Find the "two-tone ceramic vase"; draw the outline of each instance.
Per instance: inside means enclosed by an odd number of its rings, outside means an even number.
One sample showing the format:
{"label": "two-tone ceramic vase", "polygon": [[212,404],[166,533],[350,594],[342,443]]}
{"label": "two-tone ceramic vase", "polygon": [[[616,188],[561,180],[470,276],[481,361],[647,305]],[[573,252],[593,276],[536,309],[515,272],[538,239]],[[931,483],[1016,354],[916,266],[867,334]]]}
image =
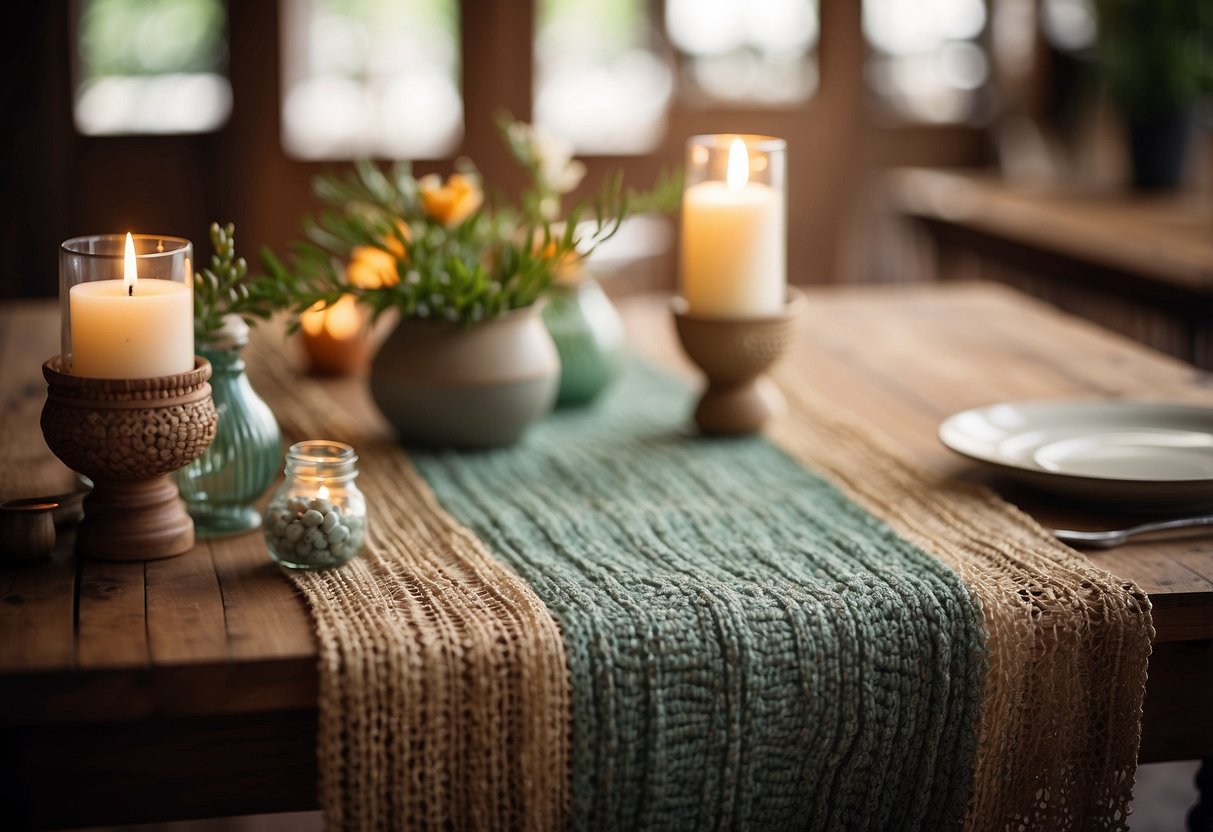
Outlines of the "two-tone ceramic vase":
{"label": "two-tone ceramic vase", "polygon": [[469,326],[404,318],[384,341],[373,360],[369,376],[370,392],[378,408],[396,429],[402,443],[463,448],[488,448],[516,443],[530,424],[549,412],[555,402],[560,376],[560,357],[535,304]]}

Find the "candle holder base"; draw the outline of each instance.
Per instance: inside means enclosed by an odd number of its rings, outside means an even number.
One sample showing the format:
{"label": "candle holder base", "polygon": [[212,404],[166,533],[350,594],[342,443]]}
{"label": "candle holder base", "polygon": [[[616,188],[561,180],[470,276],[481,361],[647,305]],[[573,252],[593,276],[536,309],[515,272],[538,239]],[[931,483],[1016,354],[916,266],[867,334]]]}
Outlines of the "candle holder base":
{"label": "candle holder base", "polygon": [[732,385],[710,384],[701,397],[694,412],[694,421],[703,433],[715,435],[736,435],[756,432],[770,419],[782,412],[786,403],[777,386],[764,375],[745,383]]}
{"label": "candle holder base", "polygon": [[789,287],[783,309],[772,315],[741,318],[718,318],[689,314],[683,298],[674,298],[673,311],[678,335],[686,353],[706,375],[708,384],[694,411],[694,422],[703,433],[714,435],[742,435],[756,432],[785,406],[783,396],[765,373],[786,350],[794,336],[797,322],[804,305],[804,296],[799,290]]}
{"label": "candle holder base", "polygon": [[60,356],[46,361],[42,370],[49,387],[41,418],[42,432],[51,451],[72,470],[85,474],[95,485],[84,503],[84,517],[77,536],[77,555],[105,560],[138,561],[171,557],[187,553],[194,545],[194,526],[168,474],[200,456],[214,438],[218,420],[210,389],[211,365],[197,356],[192,371],[148,379],[99,379],[62,373]]}
{"label": "candle holder base", "polygon": [[176,487],[166,474],[154,478],[130,481],[97,479],[93,490],[84,500],[85,516],[78,529],[76,541],[76,553],[87,558],[116,561],[138,561],[167,558],[186,554],[193,548],[195,541],[194,526]]}

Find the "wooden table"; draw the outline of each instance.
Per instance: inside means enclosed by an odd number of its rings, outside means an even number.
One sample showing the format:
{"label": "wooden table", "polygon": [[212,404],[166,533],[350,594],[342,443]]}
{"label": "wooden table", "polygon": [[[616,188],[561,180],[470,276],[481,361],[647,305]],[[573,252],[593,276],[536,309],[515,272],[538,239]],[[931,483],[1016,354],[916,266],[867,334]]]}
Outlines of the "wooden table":
{"label": "wooden table", "polygon": [[[188,556],[140,565],[74,561],[66,538],[49,563],[0,569],[0,757],[5,765],[0,806],[20,825],[67,826],[315,808],[316,648],[304,603],[267,557],[259,535],[202,543]],[[925,467],[953,476],[993,483],[1046,524],[1118,525],[1131,518],[1075,511],[1006,485],[942,448],[935,435],[939,420],[957,410],[1004,399],[1129,396],[1213,404],[1213,378],[1005,289],[987,284],[948,284],[901,288],[811,289],[804,337],[785,364],[785,371],[807,373],[834,402],[893,437]],[[1140,585],[1152,597],[1157,637],[1150,668],[1141,761],[1203,758],[1213,753],[1213,538],[1191,536],[1169,542],[1137,543],[1091,556],[1099,565]],[[70,481],[43,445],[37,419],[45,393],[39,365],[57,350],[57,310],[47,302],[0,306],[0,474],[20,466],[54,488]],[[662,353],[672,345],[667,309],[660,299],[643,297],[622,304],[635,340]],[[358,380],[335,383],[359,413],[371,407]],[[0,476],[0,498],[12,497],[9,478]]]}
{"label": "wooden table", "polygon": [[915,221],[930,239],[935,261],[930,271],[944,279],[977,277],[1007,283],[1202,367],[1213,370],[1213,199],[1189,194],[1140,194],[1009,183],[990,173],[912,169],[892,172],[885,181],[888,199],[898,213]]}

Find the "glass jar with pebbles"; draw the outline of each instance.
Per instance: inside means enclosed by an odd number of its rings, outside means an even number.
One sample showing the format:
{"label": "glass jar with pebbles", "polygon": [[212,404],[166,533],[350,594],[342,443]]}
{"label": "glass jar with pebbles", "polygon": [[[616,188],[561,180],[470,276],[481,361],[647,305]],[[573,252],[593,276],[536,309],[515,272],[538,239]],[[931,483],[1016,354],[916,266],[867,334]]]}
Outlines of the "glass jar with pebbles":
{"label": "glass jar with pebbles", "polygon": [[322,569],[340,566],[356,556],[362,549],[367,531],[367,511],[364,496],[356,484],[358,458],[353,448],[343,443],[326,440],[308,440],[291,445],[286,455],[285,479],[272,496],[266,509],[263,526],[270,555],[280,564],[289,568]]}

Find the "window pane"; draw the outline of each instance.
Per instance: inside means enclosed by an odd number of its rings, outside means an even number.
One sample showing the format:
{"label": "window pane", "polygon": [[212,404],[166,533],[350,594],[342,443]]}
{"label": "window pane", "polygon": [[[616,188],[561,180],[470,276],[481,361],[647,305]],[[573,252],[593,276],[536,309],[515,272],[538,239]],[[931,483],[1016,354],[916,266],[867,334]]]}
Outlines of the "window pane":
{"label": "window pane", "polygon": [[1098,28],[1094,0],[1045,0],[1042,10],[1042,24],[1046,37],[1055,48],[1067,52],[1080,52],[1094,45]]}
{"label": "window pane", "polygon": [[713,102],[752,103],[761,106],[804,102],[813,94],[818,80],[816,50],[819,35],[818,0],[666,0],[666,24],[670,39],[684,57],[684,87],[694,95]]}
{"label": "window pane", "polygon": [[537,125],[572,142],[576,152],[583,154],[637,154],[651,151],[661,141],[672,87],[671,71],[652,46],[655,37],[647,10],[647,0],[538,0],[537,23],[534,120]]}
{"label": "window pane", "polygon": [[231,111],[232,93],[225,71],[228,55],[226,39],[226,10],[221,0],[81,0],[78,24],[79,75],[73,110],[77,129],[86,135],[199,133],[215,130],[226,121]]}
{"label": "window pane", "polygon": [[985,50],[978,41],[988,22],[985,0],[863,0],[863,29],[872,50],[867,69],[870,85],[879,98],[898,113],[912,119],[933,122],[950,122],[966,120],[974,114],[978,91],[985,86],[989,76],[989,64]]}
{"label": "window pane", "polygon": [[282,104],[283,145],[288,154],[302,159],[347,159],[370,155],[392,158],[441,158],[453,153],[463,134],[463,105],[459,85],[459,24],[457,0],[282,0],[283,99]]}

